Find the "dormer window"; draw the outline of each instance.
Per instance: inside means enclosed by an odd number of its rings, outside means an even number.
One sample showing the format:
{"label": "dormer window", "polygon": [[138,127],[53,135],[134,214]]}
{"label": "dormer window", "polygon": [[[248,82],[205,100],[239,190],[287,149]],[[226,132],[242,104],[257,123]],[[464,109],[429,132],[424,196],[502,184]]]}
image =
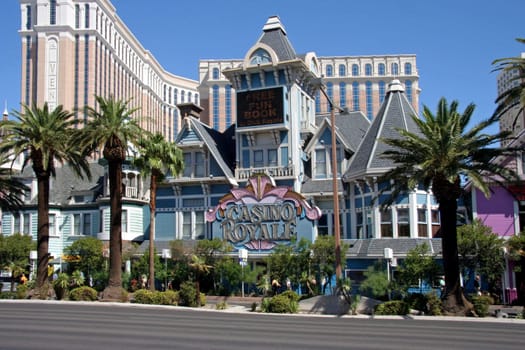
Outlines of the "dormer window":
{"label": "dormer window", "polygon": [[257,49],[253,54],[250,59],[250,64],[253,65],[269,63],[273,62],[270,55],[266,50],[262,49]]}

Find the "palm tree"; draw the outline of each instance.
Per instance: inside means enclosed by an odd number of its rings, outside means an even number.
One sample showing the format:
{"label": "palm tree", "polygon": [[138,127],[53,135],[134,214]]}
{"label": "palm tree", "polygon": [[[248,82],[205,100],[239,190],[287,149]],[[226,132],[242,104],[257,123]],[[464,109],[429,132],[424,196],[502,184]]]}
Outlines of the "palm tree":
{"label": "palm tree", "polygon": [[25,156],[23,167],[30,163],[37,179],[38,193],[37,197],[38,213],[37,253],[38,258],[37,277],[37,288],[41,289],[47,282],[48,272],[48,264],[50,255],[48,251],[49,239],[49,200],[50,178],[55,176],[55,163],[68,164],[80,178],[86,175],[90,178],[89,164],[77,144],[72,141],[74,121],[73,114],[63,109],[61,105],[50,111],[47,103],[41,108],[36,106],[30,107],[24,104],[22,112],[14,111],[15,120],[9,120],[2,123],[3,140],[0,146],[0,154],[9,154],[14,159],[20,156]]}
{"label": "palm tree", "polygon": [[[493,61],[493,65],[495,66],[494,71],[500,71],[511,72],[516,70],[517,74],[512,76],[508,83],[513,87],[505,91],[496,99],[497,107],[494,113],[495,118],[500,116],[514,107],[518,107],[518,108],[514,124],[518,120],[518,116],[524,111],[525,105],[525,56],[513,57],[501,58]],[[521,38],[517,38],[516,41],[525,44],[525,39]]]}
{"label": "palm tree", "polygon": [[462,181],[467,180],[488,197],[490,193],[489,180],[499,183],[503,180],[513,181],[516,177],[513,171],[494,161],[495,157],[511,154],[511,149],[499,147],[499,142],[510,134],[506,131],[490,135],[481,132],[498,120],[491,118],[481,122],[469,130],[466,130],[475,108],[473,104],[468,105],[462,114],[458,110],[458,101],[453,101],[449,106],[443,97],[439,102],[436,116],[424,105],[423,119],[412,116],[419,130],[415,133],[404,130],[398,130],[401,137],[382,140],[392,147],[383,155],[396,163],[396,167],[385,173],[381,181],[393,180],[391,199],[395,198],[401,193],[415,188],[420,184],[431,190],[438,203],[441,221],[442,250],[446,289],[443,299],[445,311],[450,314],[467,314],[472,306],[465,298],[460,287],[456,223],[457,201],[462,194]]}
{"label": "palm tree", "polygon": [[200,279],[204,276],[209,273],[213,266],[207,264],[204,257],[193,254],[191,257],[191,261],[189,264],[190,268],[194,271],[195,278],[196,296],[196,301],[198,307],[201,303],[200,300]]}
{"label": "palm tree", "polygon": [[162,134],[158,133],[148,137],[140,139],[137,145],[139,149],[139,157],[134,160],[134,164],[141,169],[142,173],[151,175],[150,182],[150,198],[149,202],[150,212],[150,228],[149,251],[149,285],[151,290],[155,291],[154,274],[154,250],[155,228],[156,197],[157,187],[158,183],[162,181],[167,173],[176,176],[183,170],[184,166],[182,152],[174,143],[167,142]]}
{"label": "palm tree", "polygon": [[87,105],[86,109],[90,118],[85,126],[79,133],[76,142],[88,152],[93,152],[102,148],[102,154],[108,164],[110,200],[110,240],[109,245],[110,255],[109,278],[108,285],[101,295],[104,300],[120,300],[122,292],[122,235],[122,165],[126,158],[129,143],[134,143],[139,139],[143,132],[138,123],[132,116],[136,109],[128,109],[128,102],[97,96],[95,98],[98,105],[98,110]]}
{"label": "palm tree", "polygon": [[[17,211],[23,203],[22,198],[25,192],[30,189],[18,179],[14,175],[10,165],[11,161],[5,154],[0,154],[0,208],[10,211]],[[0,121],[0,129],[2,124]]]}

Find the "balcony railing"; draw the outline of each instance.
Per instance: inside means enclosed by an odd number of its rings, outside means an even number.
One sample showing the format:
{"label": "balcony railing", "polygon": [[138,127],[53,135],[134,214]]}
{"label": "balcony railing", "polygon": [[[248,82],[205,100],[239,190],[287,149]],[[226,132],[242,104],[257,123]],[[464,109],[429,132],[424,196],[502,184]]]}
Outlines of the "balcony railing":
{"label": "balcony railing", "polygon": [[137,194],[138,192],[136,187],[131,187],[127,186],[125,189],[125,197],[130,198],[137,198]]}
{"label": "balcony railing", "polygon": [[294,168],[291,166],[267,166],[269,167],[251,168],[237,168],[235,171],[235,175],[238,180],[244,180],[250,178],[254,174],[263,173],[275,178],[282,177],[294,177]]}

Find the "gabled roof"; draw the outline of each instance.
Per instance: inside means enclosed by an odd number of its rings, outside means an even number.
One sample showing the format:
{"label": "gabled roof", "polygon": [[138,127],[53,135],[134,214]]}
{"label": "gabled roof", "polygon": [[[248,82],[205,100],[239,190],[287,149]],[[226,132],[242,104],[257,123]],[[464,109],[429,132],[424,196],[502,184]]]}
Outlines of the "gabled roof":
{"label": "gabled roof", "polygon": [[391,147],[380,140],[399,137],[398,129],[403,129],[415,133],[420,133],[412,118],[416,113],[411,104],[404,93],[404,89],[399,80],[394,80],[389,84],[389,88],[384,101],[379,111],[350,162],[348,169],[342,179],[347,182],[360,179],[366,176],[378,176],[395,167],[393,161],[382,156],[382,154]]}
{"label": "gabled roof", "polygon": [[[335,115],[336,133],[336,137],[344,146],[346,150],[355,153],[365,134],[370,126],[370,122],[361,111],[357,111],[349,112],[345,110],[345,111],[339,114]],[[321,116],[316,116],[316,124],[318,128],[305,149],[305,151],[309,151],[315,144],[326,128],[331,129],[331,120],[330,116],[323,115]]]}
{"label": "gabled roof", "polygon": [[[349,112],[345,111],[335,116],[336,128],[336,138],[343,146],[345,151],[349,153],[354,154],[357,149],[367,130],[371,123],[361,111]],[[305,175],[304,181],[301,190],[304,193],[332,193],[333,189],[333,183],[332,179],[313,179]],[[316,116],[317,130],[309,141],[305,148],[306,153],[314,152],[313,150],[326,130],[331,130],[331,120],[330,116]],[[341,189],[343,188],[342,182],[338,178],[338,188]]]}
{"label": "gabled roof", "polygon": [[[69,165],[65,165],[56,167],[56,176],[50,179],[51,185],[51,189],[49,195],[49,201],[51,204],[66,205],[70,197],[76,194],[82,193],[83,194],[89,193],[93,195],[92,201],[96,200],[97,196],[103,193],[102,183],[101,179],[104,175],[104,167],[96,162],[91,162],[89,165],[92,179],[91,180],[79,178]],[[32,166],[26,166],[20,177],[31,178],[35,177]],[[30,204],[37,204],[37,195],[32,199]]]}
{"label": "gabled roof", "polygon": [[235,145],[233,139],[233,125],[222,133],[209,127],[198,119],[192,116],[187,116],[184,120],[183,126],[177,136],[175,142],[178,146],[183,148],[183,145],[205,145],[223,172],[225,176],[232,185],[237,185],[234,175],[232,171],[235,157]]}
{"label": "gabled roof", "polygon": [[296,59],[297,55],[294,49],[289,41],[285,30],[283,25],[282,25],[278,16],[269,17],[266,23],[263,28],[263,33],[259,39],[258,42],[266,45],[272,48],[275,52],[279,60],[280,61],[284,61]]}

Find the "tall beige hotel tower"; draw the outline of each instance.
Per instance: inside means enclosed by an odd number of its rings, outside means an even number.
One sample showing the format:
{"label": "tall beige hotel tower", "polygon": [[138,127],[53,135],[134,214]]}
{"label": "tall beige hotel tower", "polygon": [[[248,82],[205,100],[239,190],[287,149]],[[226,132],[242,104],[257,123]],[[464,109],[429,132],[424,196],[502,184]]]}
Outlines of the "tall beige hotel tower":
{"label": "tall beige hotel tower", "polygon": [[[129,101],[129,107],[139,108],[138,115],[148,117],[142,126],[149,131],[162,133],[168,141],[173,141],[180,128],[182,119],[177,104],[193,103],[202,107],[201,120],[217,130],[224,130],[236,121],[236,93],[231,83],[223,74],[223,70],[247,66],[243,59],[202,59],[199,63],[199,81],[178,76],[166,71],[150,52],[141,44],[118,16],[115,8],[109,0],[20,0],[21,20],[20,34],[22,42],[21,102],[29,105],[36,103],[41,106],[45,101],[52,107],[63,105],[67,110],[75,111],[79,128],[87,119],[82,107],[89,106],[96,108],[95,96],[111,97]],[[384,98],[388,83],[395,79],[400,80],[414,109],[418,111],[420,88],[415,54],[397,55],[345,56],[319,56],[320,69],[327,93],[336,105],[354,111],[361,110],[370,120],[375,117]],[[316,114],[329,113],[326,97],[321,94],[316,97]],[[173,55],[179,54],[174,47]]]}
{"label": "tall beige hotel tower", "polygon": [[22,42],[21,102],[27,104],[36,103],[41,106],[46,101],[51,108],[60,104],[69,110],[75,110],[79,126],[85,121],[86,116],[82,110],[85,105],[95,106],[95,96],[111,97],[129,101],[129,107],[141,109],[136,113],[148,117],[142,126],[149,131],[162,133],[171,142],[177,133],[180,120],[176,104],[190,102],[200,104],[196,81],[171,74],[164,69],[150,52],[144,48],[118,16],[111,2],[106,0],[20,0],[21,12],[21,23],[20,34]]}

